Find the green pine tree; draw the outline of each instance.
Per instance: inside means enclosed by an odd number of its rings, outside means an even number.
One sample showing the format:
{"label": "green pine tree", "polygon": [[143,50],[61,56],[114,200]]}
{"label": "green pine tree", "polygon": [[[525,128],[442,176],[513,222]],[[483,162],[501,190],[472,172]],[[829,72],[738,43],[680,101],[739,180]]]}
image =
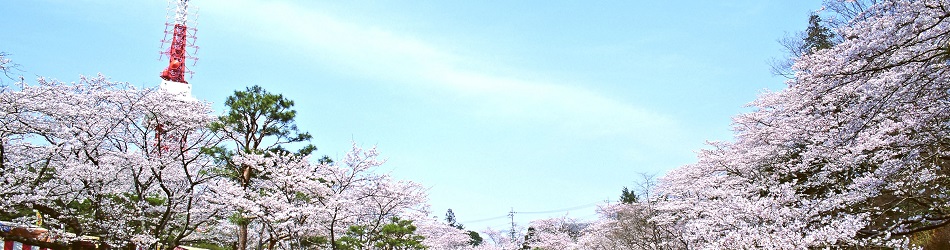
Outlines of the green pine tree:
{"label": "green pine tree", "polygon": [[630,191],[627,187],[623,187],[622,192],[620,198],[620,202],[626,204],[631,204],[636,203],[638,202],[638,198],[634,191]]}
{"label": "green pine tree", "polygon": [[[210,126],[212,130],[221,134],[228,140],[234,143],[233,148],[228,149],[223,146],[209,149],[205,149],[205,153],[213,155],[223,165],[220,170],[221,174],[239,182],[246,190],[254,179],[263,177],[254,172],[252,166],[239,165],[230,162],[231,157],[238,153],[249,154],[283,154],[292,153],[283,146],[293,143],[307,143],[295,153],[298,156],[307,156],[317,148],[307,142],[313,137],[308,132],[300,132],[295,122],[297,112],[293,108],[294,102],[286,98],[281,94],[273,94],[256,85],[251,87],[247,87],[245,91],[236,91],[224,101],[229,111]],[[252,218],[248,218],[244,213],[240,211],[228,217],[230,221],[238,226],[237,250],[247,249],[247,230]]]}
{"label": "green pine tree", "polygon": [[836,44],[832,41],[835,36],[834,32],[829,28],[823,25],[820,16],[813,14],[809,18],[809,25],[805,32],[805,36],[803,40],[801,51],[806,54],[810,54],[814,51],[830,48]]}

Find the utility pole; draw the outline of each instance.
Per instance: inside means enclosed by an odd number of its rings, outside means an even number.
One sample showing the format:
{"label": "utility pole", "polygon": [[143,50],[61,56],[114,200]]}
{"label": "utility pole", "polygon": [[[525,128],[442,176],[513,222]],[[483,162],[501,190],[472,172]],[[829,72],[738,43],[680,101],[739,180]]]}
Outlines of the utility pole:
{"label": "utility pole", "polygon": [[516,236],[515,228],[516,224],[515,225],[514,218],[515,212],[512,207],[510,212],[508,216],[511,220],[510,239],[513,244],[516,242],[515,236]]}

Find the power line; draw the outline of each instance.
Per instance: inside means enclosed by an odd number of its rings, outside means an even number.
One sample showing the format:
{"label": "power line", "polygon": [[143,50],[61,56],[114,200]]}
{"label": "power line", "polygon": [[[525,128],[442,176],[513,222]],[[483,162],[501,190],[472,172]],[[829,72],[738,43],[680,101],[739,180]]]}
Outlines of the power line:
{"label": "power line", "polygon": [[599,214],[595,214],[597,213],[586,216],[578,218],[575,219],[579,220],[585,220],[595,217],[599,216]]}
{"label": "power line", "polygon": [[560,209],[551,210],[543,211],[534,211],[520,212],[516,211],[515,212],[513,208],[508,214],[499,216],[481,219],[473,220],[462,222],[460,222],[464,224],[481,222],[501,219],[508,218],[512,216],[511,214],[541,214],[563,212],[570,211],[585,208],[592,207],[602,202],[600,201],[595,202],[577,206]]}
{"label": "power line", "polygon": [[494,217],[488,218],[476,220],[461,222],[461,223],[465,224],[481,222],[495,220],[505,218],[509,217],[508,216],[507,214],[505,215]]}
{"label": "power line", "polygon": [[539,214],[550,213],[563,212],[575,210],[594,206],[600,203],[601,202],[593,202],[595,203],[591,203],[583,205],[572,207],[562,209],[543,211],[523,212],[516,212],[514,213],[527,214]]}

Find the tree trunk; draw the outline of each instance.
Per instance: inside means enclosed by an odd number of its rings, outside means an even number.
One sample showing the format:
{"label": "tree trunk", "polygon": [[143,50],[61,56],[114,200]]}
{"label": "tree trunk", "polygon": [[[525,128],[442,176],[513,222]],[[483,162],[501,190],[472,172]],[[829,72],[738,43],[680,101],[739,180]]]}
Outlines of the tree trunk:
{"label": "tree trunk", "polygon": [[239,223],[239,229],[237,247],[238,250],[246,250],[247,248],[248,232],[248,224],[246,223]]}
{"label": "tree trunk", "polygon": [[276,241],[277,240],[271,239],[268,241],[268,245],[267,249],[269,250],[273,250],[275,249]]}
{"label": "tree trunk", "polygon": [[336,222],[335,218],[335,214],[334,213],[334,218],[330,223],[330,231],[329,229],[330,237],[330,245],[332,250],[336,250],[338,249],[335,236],[335,222]]}

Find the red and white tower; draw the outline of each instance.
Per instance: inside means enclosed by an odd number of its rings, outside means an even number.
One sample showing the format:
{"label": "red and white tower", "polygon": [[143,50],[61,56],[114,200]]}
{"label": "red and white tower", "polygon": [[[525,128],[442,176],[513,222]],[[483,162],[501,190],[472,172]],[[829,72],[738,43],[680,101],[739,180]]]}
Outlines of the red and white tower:
{"label": "red and white tower", "polygon": [[[197,29],[192,26],[188,16],[189,0],[170,0],[168,12],[168,20],[166,24],[165,37],[162,41],[163,47],[162,55],[168,57],[169,63],[166,69],[162,71],[161,75],[162,81],[160,88],[171,93],[183,95],[187,97],[191,97],[191,87],[185,79],[185,73],[194,73],[189,71],[186,65],[186,61],[190,58],[193,62],[193,66],[197,59],[194,55],[198,48],[194,43],[195,34]],[[174,13],[171,12],[174,7]],[[169,41],[169,35],[172,35]],[[167,43],[167,49],[164,48]]]}
{"label": "red and white tower", "polygon": [[[176,100],[194,100],[191,94],[192,87],[185,79],[185,74],[193,73],[186,66],[188,60],[192,60],[192,66],[197,59],[194,55],[198,48],[194,43],[196,30],[193,26],[188,14],[189,6],[189,0],[169,0],[169,5],[167,10],[165,36],[162,42],[162,50],[160,60],[163,56],[168,56],[168,66],[160,73],[161,80],[160,89],[172,94],[177,95]],[[155,126],[155,136],[156,154],[160,156],[171,149],[175,143],[182,143],[182,149],[187,136],[171,131],[175,128],[169,128],[159,121]]]}

